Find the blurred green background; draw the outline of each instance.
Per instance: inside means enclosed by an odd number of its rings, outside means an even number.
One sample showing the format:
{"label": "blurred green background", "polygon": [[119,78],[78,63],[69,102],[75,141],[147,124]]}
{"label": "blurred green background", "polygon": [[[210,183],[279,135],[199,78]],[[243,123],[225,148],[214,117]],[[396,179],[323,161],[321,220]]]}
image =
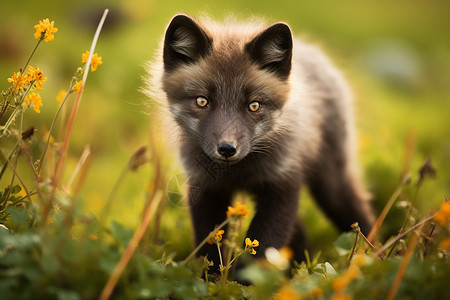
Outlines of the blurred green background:
{"label": "blurred green background", "polygon": [[[35,44],[33,27],[39,19],[48,18],[55,21],[58,31],[53,42],[41,44],[31,63],[40,67],[48,78],[41,93],[44,105],[39,116],[28,109],[25,123],[37,126],[41,137],[49,127],[57,108],[56,96],[59,90],[67,88],[72,75],[81,62],[81,54],[88,49],[103,9],[109,8],[110,12],[96,48],[104,63],[96,73],[90,73],[70,145],[70,161],[66,171],[70,174],[85,145],[89,144],[93,151],[92,165],[81,194],[84,211],[98,213],[130,155],[140,146],[149,143],[149,126],[153,111],[146,106],[151,101],[138,91],[143,84],[144,63],[152,58],[169,20],[175,13],[201,14],[206,13],[219,20],[230,14],[243,18],[256,15],[265,18],[269,22],[284,21],[290,24],[295,34],[322,47],[331,57],[346,76],[355,93],[356,118],[359,132],[359,153],[368,186],[374,196],[374,206],[379,212],[397,185],[402,171],[404,142],[409,132],[414,132],[417,141],[412,164],[412,185],[417,179],[416,172],[427,157],[431,157],[437,170],[437,179],[425,183],[420,193],[418,208],[424,214],[437,207],[450,190],[450,2],[444,0],[416,1],[360,1],[356,0],[284,1],[246,1],[240,0],[218,1],[144,1],[62,1],[50,0],[43,2],[25,0],[21,1],[0,1],[0,90],[8,88],[7,79],[24,64]],[[115,197],[111,218],[133,228],[139,221],[152,166],[144,166],[138,173],[128,174]],[[169,204],[164,213],[161,237],[181,255],[190,250],[190,223],[186,208]],[[309,225],[310,236],[316,249],[329,245],[337,234],[304,192],[300,213]],[[395,233],[403,221],[404,211],[394,208],[384,229],[385,236]],[[180,172],[175,149],[168,149],[172,154],[173,165],[166,171],[174,176]],[[40,150],[35,148],[37,158]],[[181,232],[185,238],[179,238]]]}

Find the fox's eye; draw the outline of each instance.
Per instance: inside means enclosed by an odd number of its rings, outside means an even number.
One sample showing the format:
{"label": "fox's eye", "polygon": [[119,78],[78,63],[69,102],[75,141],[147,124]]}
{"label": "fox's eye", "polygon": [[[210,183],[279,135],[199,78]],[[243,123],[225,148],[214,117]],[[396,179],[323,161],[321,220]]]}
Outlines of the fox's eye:
{"label": "fox's eye", "polygon": [[196,98],[196,105],[201,108],[205,108],[208,104],[209,103],[207,99],[204,97],[201,96]]}
{"label": "fox's eye", "polygon": [[251,112],[256,112],[260,109],[261,105],[259,102],[255,101],[254,101],[250,103],[249,103],[248,107]]}

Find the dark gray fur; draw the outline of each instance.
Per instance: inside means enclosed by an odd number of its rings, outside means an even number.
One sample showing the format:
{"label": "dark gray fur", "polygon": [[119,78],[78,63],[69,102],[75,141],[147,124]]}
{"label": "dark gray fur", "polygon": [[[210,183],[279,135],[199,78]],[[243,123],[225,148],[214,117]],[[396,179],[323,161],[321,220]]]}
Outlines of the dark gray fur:
{"label": "dark gray fur", "polygon": [[[352,150],[354,146],[351,105],[344,81],[336,70],[318,49],[293,39],[289,27],[281,22],[265,28],[258,26],[252,31],[246,27],[242,34],[216,25],[213,29],[184,15],[177,15],[170,23],[165,35],[163,55],[163,71],[160,80],[173,118],[179,130],[179,142],[182,161],[189,175],[189,199],[196,243],[202,241],[214,227],[223,221],[234,194],[243,190],[253,196],[256,204],[256,212],[246,235],[260,242],[256,256],[263,256],[267,247],[281,248],[288,245],[295,251],[295,259],[302,260],[307,241],[303,227],[297,215],[301,183],[307,183],[318,204],[341,231],[348,231],[352,223],[358,221],[364,234],[369,232],[373,221],[364,188],[359,181]],[[223,142],[235,145],[237,153],[231,157],[222,157],[217,151],[217,145]],[[206,255],[218,266],[217,248],[206,244],[200,251],[200,255]],[[200,108],[194,103],[199,95],[209,100],[208,108]],[[261,109],[256,112],[249,111],[247,105],[254,100],[261,102]]]}

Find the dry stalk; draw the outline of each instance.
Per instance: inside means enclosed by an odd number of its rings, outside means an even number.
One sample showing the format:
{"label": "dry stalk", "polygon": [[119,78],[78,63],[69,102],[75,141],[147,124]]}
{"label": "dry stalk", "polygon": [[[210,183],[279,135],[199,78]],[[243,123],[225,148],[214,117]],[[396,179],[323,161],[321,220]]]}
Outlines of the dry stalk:
{"label": "dry stalk", "polygon": [[424,223],[422,223],[419,228],[419,232],[412,237],[402,261],[390,290],[386,299],[387,300],[393,300],[403,279],[407,267],[414,253],[414,250],[419,240],[423,227]]}
{"label": "dry stalk", "polygon": [[150,203],[150,205],[146,205],[146,209],[142,220],[139,226],[135,232],[130,242],[125,251],[122,255],[114,270],[104,288],[98,300],[105,300],[109,299],[120,277],[137,248],[137,247],[145,234],[148,228],[150,222],[155,214],[160,203],[162,198],[162,191],[158,191],[153,198],[148,197],[147,204]]}

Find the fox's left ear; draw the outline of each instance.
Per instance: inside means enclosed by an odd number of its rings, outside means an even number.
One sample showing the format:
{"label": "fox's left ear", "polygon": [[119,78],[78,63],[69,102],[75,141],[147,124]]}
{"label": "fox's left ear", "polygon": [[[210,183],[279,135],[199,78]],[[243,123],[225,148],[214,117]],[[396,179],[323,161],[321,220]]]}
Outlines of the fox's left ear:
{"label": "fox's left ear", "polygon": [[266,69],[277,74],[282,78],[285,79],[289,76],[291,69],[292,52],[293,42],[291,30],[287,24],[283,23],[276,23],[265,30],[257,36],[250,42],[246,46],[246,50],[252,60],[261,66],[261,69]]}
{"label": "fox's left ear", "polygon": [[198,25],[196,21],[185,15],[176,15],[170,23],[166,31],[164,42],[163,58],[165,70],[170,71],[176,68],[181,64],[188,64],[195,63],[200,58],[208,53],[211,49],[211,41],[203,29]]}

